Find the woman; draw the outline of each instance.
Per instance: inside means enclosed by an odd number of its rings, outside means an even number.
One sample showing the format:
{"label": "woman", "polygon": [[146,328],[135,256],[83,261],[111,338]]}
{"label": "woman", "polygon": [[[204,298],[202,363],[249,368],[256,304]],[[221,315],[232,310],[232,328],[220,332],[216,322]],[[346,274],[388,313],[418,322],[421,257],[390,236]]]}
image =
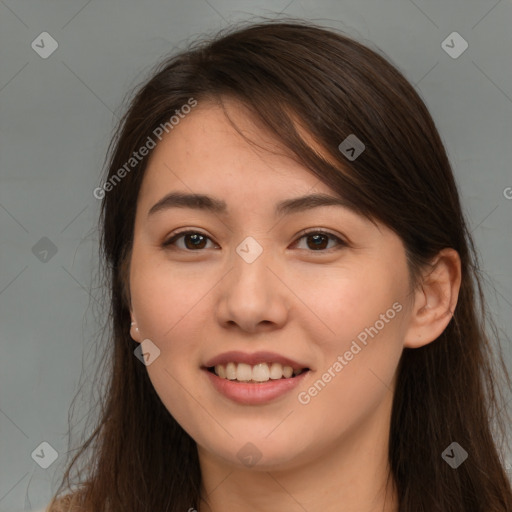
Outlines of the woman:
{"label": "woman", "polygon": [[[491,430],[498,425],[505,434],[505,408],[500,405],[490,342],[484,329],[485,312],[476,256],[446,152],[426,107],[406,79],[379,54],[342,35],[306,22],[265,22],[222,34],[164,61],[136,94],[113,140],[107,178],[94,194],[102,199],[102,246],[111,296],[112,338],[110,378],[98,426],[68,467],[63,484],[48,510],[139,511],[303,510],[308,511],[512,511],[512,491],[500,457],[501,441]],[[68,475],[89,447],[91,458],[72,493]]]}

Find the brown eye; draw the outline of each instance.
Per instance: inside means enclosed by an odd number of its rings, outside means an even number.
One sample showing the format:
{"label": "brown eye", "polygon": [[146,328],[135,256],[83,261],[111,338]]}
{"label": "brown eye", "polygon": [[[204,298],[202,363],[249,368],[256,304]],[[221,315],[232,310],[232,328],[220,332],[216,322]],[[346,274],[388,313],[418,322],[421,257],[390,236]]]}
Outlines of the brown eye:
{"label": "brown eye", "polygon": [[192,251],[205,248],[206,241],[211,239],[205,235],[199,232],[195,231],[187,231],[183,232],[177,233],[161,245],[165,248],[176,245],[176,240],[183,239],[184,243],[184,246],[176,246],[180,249]]}
{"label": "brown eye", "polygon": [[323,251],[333,249],[333,247],[327,248],[329,240],[334,240],[338,246],[346,246],[346,243],[338,237],[330,232],[316,230],[304,233],[298,240],[306,239],[307,248],[313,251]]}

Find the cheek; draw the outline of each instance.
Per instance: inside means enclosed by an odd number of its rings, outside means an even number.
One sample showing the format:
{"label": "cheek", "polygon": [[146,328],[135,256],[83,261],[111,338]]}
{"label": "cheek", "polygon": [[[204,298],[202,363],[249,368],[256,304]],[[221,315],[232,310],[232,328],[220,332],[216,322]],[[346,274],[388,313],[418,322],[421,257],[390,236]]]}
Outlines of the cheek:
{"label": "cheek", "polygon": [[153,337],[157,339],[164,339],[173,330],[180,320],[194,314],[194,308],[207,293],[209,288],[207,280],[200,277],[202,272],[195,272],[192,278],[178,266],[173,266],[154,258],[141,256],[133,261],[130,279],[130,286],[133,310],[142,333],[147,337]]}
{"label": "cheek", "polygon": [[[384,315],[389,310],[388,323],[375,316],[374,311],[381,312],[380,308],[365,311],[368,321],[355,320],[347,315],[345,328],[349,322],[352,335],[343,333],[337,340],[322,347],[323,363],[306,387],[300,390],[297,399],[311,428],[322,432],[326,439],[357,429],[360,424],[386,401],[392,401],[394,385],[394,378],[402,351],[400,316],[404,310],[397,313],[390,305],[390,309],[383,308]],[[340,332],[343,327],[340,320]]]}
{"label": "cheek", "polygon": [[[338,385],[343,388],[344,393],[353,391],[359,396],[368,380],[380,380],[385,386],[391,381],[403,348],[403,324],[404,306],[399,302],[384,301],[369,308],[363,308],[356,314],[344,311],[340,313],[337,327],[340,334],[326,342],[322,342],[323,361],[318,373],[318,378],[331,387]],[[331,382],[336,384],[330,386]]]}
{"label": "cheek", "polygon": [[331,271],[323,276],[319,274],[309,278],[305,276],[295,281],[301,285],[297,289],[297,295],[302,298],[310,314],[310,318],[318,330],[316,338],[324,338],[327,347],[334,344],[336,349],[342,349],[347,340],[355,339],[361,332],[379,322],[378,327],[381,326],[380,316],[390,310],[384,321],[395,316],[396,311],[392,309],[393,302],[399,301],[402,294],[399,277],[385,272],[385,269],[353,266],[349,269],[342,269],[337,272]]}
{"label": "cheek", "polygon": [[[133,267],[132,280],[132,304],[137,320],[141,337],[152,341],[160,351],[158,359],[146,369],[157,392],[168,408],[172,406],[172,414],[177,413],[177,418],[186,417],[194,411],[186,409],[181,415],[175,408],[187,405],[183,395],[183,385],[189,391],[195,389],[197,376],[201,362],[202,352],[211,330],[212,320],[211,283],[203,271],[191,274],[164,264],[147,264],[147,259],[143,268]],[[174,397],[171,402],[168,397]]]}
{"label": "cheek", "polygon": [[[405,303],[407,279],[396,272],[386,273],[385,268],[376,266],[366,268],[359,272],[353,272],[324,287],[324,292],[318,302],[317,314],[329,327],[329,336],[316,336],[322,357],[322,361],[316,379],[314,387],[306,390],[303,402],[316,401],[319,407],[343,402],[346,407],[361,408],[362,397],[370,401],[385,394],[390,386],[402,352],[406,309]],[[320,394],[323,398],[317,400]]]}

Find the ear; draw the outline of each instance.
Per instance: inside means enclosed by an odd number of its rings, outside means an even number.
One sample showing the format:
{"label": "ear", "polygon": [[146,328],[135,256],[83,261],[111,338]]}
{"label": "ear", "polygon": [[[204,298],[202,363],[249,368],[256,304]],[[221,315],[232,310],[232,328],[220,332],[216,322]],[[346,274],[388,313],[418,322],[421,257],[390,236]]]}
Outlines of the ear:
{"label": "ear", "polygon": [[461,280],[461,266],[459,254],[453,248],[447,248],[440,251],[424,274],[422,280],[415,294],[414,301],[410,316],[410,322],[404,340],[404,346],[408,348],[418,348],[432,342],[440,336],[447,326],[453,315],[457,303]]}

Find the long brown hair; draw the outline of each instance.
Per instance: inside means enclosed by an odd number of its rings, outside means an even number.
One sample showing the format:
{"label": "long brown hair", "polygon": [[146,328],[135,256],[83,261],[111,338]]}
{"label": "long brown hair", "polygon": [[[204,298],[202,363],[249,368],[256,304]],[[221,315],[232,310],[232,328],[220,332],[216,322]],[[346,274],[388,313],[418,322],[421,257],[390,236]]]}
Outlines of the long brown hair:
{"label": "long brown hair", "polygon": [[[486,309],[477,254],[460,205],[458,191],[443,143],[424,103],[404,76],[379,53],[340,33],[307,22],[279,20],[234,27],[209,40],[202,40],[161,62],[135,94],[110,144],[105,182],[112,180],[103,197],[100,225],[104,275],[110,291],[109,343],[106,352],[108,382],[99,401],[101,408],[95,428],[70,461],[59,490],[52,501],[56,511],[76,503],[76,510],[124,512],[185,511],[200,504],[201,478],[196,445],[165,408],[151,384],[146,369],[133,354],[138,344],[130,338],[129,290],[126,270],[129,264],[137,197],[149,156],[127,170],[126,162],[178,110],[193,98],[198,102],[234,98],[242,101],[275,136],[306,167],[365,216],[384,222],[404,241],[413,286],[418,286],[421,272],[442,248],[453,247],[461,258],[462,279],[457,306],[450,323],[439,338],[419,349],[404,349],[399,365],[390,426],[389,463],[397,487],[400,512],[512,512],[512,491],[500,454],[504,448],[508,418],[497,374],[510,388],[511,382],[501,352],[497,331]],[[351,133],[365,143],[365,150],[357,159],[349,160],[337,147]],[[455,470],[442,459],[442,452],[455,441],[468,453],[468,459]],[[297,130],[296,120],[325,150],[323,157],[313,150]],[[73,491],[70,473],[88,453],[89,457],[79,470]],[[127,171],[119,181],[112,179],[124,165]],[[56,500],[66,490],[69,498]]]}

